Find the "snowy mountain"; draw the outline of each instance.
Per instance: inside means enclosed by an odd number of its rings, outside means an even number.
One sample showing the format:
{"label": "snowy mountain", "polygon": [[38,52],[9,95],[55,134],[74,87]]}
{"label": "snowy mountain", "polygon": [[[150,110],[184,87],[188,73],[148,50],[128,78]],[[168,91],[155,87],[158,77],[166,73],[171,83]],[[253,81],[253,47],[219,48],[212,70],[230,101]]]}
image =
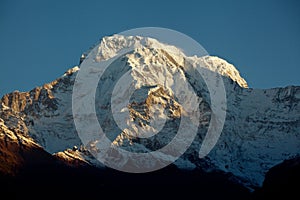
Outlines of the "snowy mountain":
{"label": "snowy mountain", "polygon": [[[200,107],[199,128],[196,136],[189,148],[174,164],[179,169],[203,170],[207,172],[219,172],[230,174],[232,180],[245,186],[251,190],[262,186],[266,174],[271,168],[287,159],[296,158],[300,153],[300,87],[292,86],[283,88],[263,89],[256,89],[248,88],[247,82],[241,77],[237,69],[231,64],[220,58],[214,56],[196,57],[188,57],[179,49],[173,46],[162,43],[154,39],[134,36],[113,35],[102,39],[95,49],[82,56],[80,65],[69,70],[60,77],[52,82],[36,88],[28,92],[14,92],[3,96],[1,100],[0,123],[2,140],[9,138],[21,144],[25,143],[43,149],[57,158],[71,165],[88,165],[103,168],[102,164],[94,158],[82,143],[75,127],[72,109],[72,93],[76,77],[80,71],[81,64],[85,64],[87,54],[98,63],[105,62],[117,55],[125,49],[132,48],[133,50],[119,57],[113,62],[109,71],[105,73],[98,84],[96,95],[96,101],[97,115],[99,122],[105,125],[108,136],[112,141],[112,145],[136,152],[149,152],[166,145],[175,133],[174,127],[178,127],[182,109],[179,100],[174,97],[175,91],[171,89],[176,76],[183,80],[190,83],[200,98]],[[225,123],[220,138],[208,155],[203,158],[199,158],[199,150],[207,131],[214,112],[211,106],[210,92],[201,77],[189,72],[197,66],[204,67],[208,73],[216,73],[222,76],[226,92],[227,102]],[[110,100],[114,86],[113,82],[129,69],[131,70],[130,76],[135,82],[135,87],[140,89],[141,94],[136,94],[128,106],[128,112],[135,123],[127,130],[114,129],[115,124],[109,121],[110,106],[100,107],[106,103],[111,104]],[[168,124],[158,136],[147,139],[135,139],[132,134],[142,134],[142,130],[149,128],[151,113],[159,112],[158,117],[164,116]],[[87,88],[81,96],[94,92],[94,88]],[[141,87],[145,81],[144,77],[148,77],[149,88]],[[90,74],[104,70],[100,68],[90,68]],[[160,105],[166,112],[156,109],[155,105]],[[116,93],[124,93],[129,92],[125,90]],[[127,157],[127,163],[133,158]],[[0,170],[7,171],[2,166]],[[86,109],[82,107],[73,109]],[[18,133],[19,137],[12,133]]]}

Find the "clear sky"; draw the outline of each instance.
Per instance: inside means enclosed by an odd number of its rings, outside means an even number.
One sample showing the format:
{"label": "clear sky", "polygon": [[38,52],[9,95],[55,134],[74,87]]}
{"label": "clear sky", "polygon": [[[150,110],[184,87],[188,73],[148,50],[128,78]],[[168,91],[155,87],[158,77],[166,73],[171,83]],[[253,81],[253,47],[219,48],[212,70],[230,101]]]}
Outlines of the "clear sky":
{"label": "clear sky", "polygon": [[48,1],[38,0],[0,0],[0,95],[16,90],[26,91],[51,81],[60,76],[69,68],[78,64],[80,55],[103,37],[134,28],[143,27],[161,27],[173,29],[181,32],[191,37],[197,41],[212,55],[216,55],[235,65],[252,88],[267,88],[292,85],[300,85],[300,1],[285,0],[279,1],[274,0],[240,1],[236,0],[176,1],[150,0],[146,1],[88,0],[52,0]]}

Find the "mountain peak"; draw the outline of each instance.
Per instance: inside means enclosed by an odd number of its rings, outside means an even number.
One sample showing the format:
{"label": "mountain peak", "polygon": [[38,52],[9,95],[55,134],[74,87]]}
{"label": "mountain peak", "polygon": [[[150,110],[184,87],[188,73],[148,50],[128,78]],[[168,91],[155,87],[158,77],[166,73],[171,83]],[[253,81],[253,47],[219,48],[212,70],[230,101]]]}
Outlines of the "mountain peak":
{"label": "mountain peak", "polygon": [[[115,34],[115,35],[104,37],[96,47],[92,53],[90,49],[90,51],[84,54],[81,58],[81,62],[86,58],[87,54],[94,57],[94,60],[97,62],[105,61],[115,56],[121,52],[132,54],[132,52],[127,52],[132,50],[135,57],[129,55],[131,63],[140,62],[141,58],[138,57],[142,55],[144,61],[150,60],[149,56],[155,56],[153,51],[157,50],[155,54],[166,56],[171,62],[176,61],[178,65],[184,66],[184,61],[189,61],[189,62],[206,68],[211,71],[219,73],[221,75],[229,78],[236,82],[239,86],[244,88],[248,88],[248,85],[244,78],[240,76],[239,72],[234,66],[223,59],[215,56],[196,56],[198,55],[190,56],[186,56],[183,50],[177,47],[159,41],[153,38],[148,37],[136,36],[127,36]],[[144,57],[148,56],[148,58]],[[160,63],[164,64],[163,62]]]}
{"label": "mountain peak", "polygon": [[[72,159],[79,160],[81,164],[100,165],[84,150],[71,147],[84,145],[78,135],[78,130],[74,122],[74,109],[85,109],[90,102],[84,102],[83,106],[72,107],[72,98],[75,82],[79,74],[84,68],[84,64],[95,64],[88,75],[93,77],[99,71],[105,71],[100,80],[95,92],[88,83],[79,97],[91,94],[95,94],[97,102],[93,102],[97,111],[98,122],[103,125],[111,136],[111,145],[135,151],[146,152],[153,151],[166,145],[176,132],[182,112],[182,102],[175,98],[176,94],[170,85],[177,80],[190,83],[191,87],[183,92],[189,92],[194,88],[200,100],[199,107],[201,111],[198,121],[200,125],[194,141],[180,158],[173,163],[175,167],[187,169],[199,169],[210,172],[219,171],[230,174],[233,179],[250,188],[261,186],[266,172],[272,167],[286,159],[299,156],[299,117],[300,87],[279,88],[264,90],[249,89],[247,83],[240,75],[237,69],[231,64],[216,56],[186,56],[183,50],[174,46],[163,43],[155,39],[137,36],[131,36],[113,35],[105,38],[91,50],[80,58],[81,64],[69,70],[56,80],[27,92],[14,92],[3,97],[0,102],[0,126],[3,130],[0,140],[5,144],[7,136],[12,136],[14,132],[24,135],[37,145],[58,158],[71,165],[78,163]],[[226,119],[220,138],[210,153],[201,160],[198,153],[205,137],[214,112],[207,94],[207,87],[199,81],[200,77],[196,74],[187,73],[199,65],[208,71],[215,72],[223,76],[226,93]],[[126,90],[126,84],[119,80],[130,70],[129,76],[135,81],[137,93],[132,93],[127,105],[119,107],[121,112],[128,111],[132,126],[128,128],[117,128],[112,120],[124,122],[123,118],[114,118],[111,103],[113,94],[129,94]],[[133,137],[134,134],[141,134],[140,130],[152,128],[152,124],[159,130],[165,130],[155,138],[148,140]],[[97,62],[104,63],[110,59],[114,61],[105,70],[97,68]],[[160,118],[167,121],[166,126],[151,123]],[[120,88],[115,88],[116,81],[119,81]],[[145,84],[145,77],[150,79],[149,84]],[[7,146],[1,145],[2,149],[6,150]],[[192,104],[199,105],[192,101],[186,100]],[[129,156],[127,164],[132,160]],[[175,81],[174,74],[178,77]],[[176,84],[180,87],[184,84]],[[186,132],[191,131],[187,127]],[[18,141],[17,137],[12,140]]]}

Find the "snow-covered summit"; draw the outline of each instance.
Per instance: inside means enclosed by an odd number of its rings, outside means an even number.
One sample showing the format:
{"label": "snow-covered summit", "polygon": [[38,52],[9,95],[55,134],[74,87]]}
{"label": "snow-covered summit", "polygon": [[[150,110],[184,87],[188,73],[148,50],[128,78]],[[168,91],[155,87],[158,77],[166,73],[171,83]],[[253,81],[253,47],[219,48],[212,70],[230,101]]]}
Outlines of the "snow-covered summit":
{"label": "snow-covered summit", "polygon": [[147,37],[135,36],[114,35],[112,36],[103,37],[97,49],[97,53],[96,57],[99,61],[104,60],[111,58],[117,54],[120,50],[132,48],[139,48],[143,47],[159,49],[163,49],[169,52],[171,52],[178,55],[184,56],[183,52],[181,50],[174,46],[166,44],[164,44],[160,42],[155,39]]}
{"label": "snow-covered summit", "polygon": [[176,61],[178,65],[184,66],[184,60],[187,60],[193,64],[200,65],[214,72],[216,72],[231,79],[236,82],[242,87],[248,88],[247,82],[241,77],[239,72],[234,66],[223,59],[215,56],[204,56],[200,57],[196,55],[192,56],[186,56],[183,50],[179,48],[169,44],[163,43],[153,38],[137,36],[132,36],[115,35],[109,36],[103,38],[97,48],[95,59],[98,62],[107,60],[117,55],[121,50],[128,49],[133,49],[136,51],[140,51],[137,49],[149,49],[162,50],[161,53],[170,56],[172,60]]}

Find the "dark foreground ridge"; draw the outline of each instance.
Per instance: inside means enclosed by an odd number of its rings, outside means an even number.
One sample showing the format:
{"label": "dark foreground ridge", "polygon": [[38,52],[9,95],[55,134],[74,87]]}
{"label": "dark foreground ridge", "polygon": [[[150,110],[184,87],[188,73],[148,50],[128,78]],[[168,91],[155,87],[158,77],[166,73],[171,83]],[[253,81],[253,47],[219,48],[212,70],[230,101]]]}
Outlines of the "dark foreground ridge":
{"label": "dark foreground ridge", "polygon": [[61,164],[55,164],[47,165],[41,164],[23,169],[17,177],[1,177],[1,187],[6,194],[11,198],[19,199],[28,197],[30,199],[49,197],[56,198],[91,198],[102,199],[107,196],[122,198],[129,198],[133,199],[148,198],[159,199],[162,197],[186,197],[190,198],[194,196],[210,199],[218,199],[222,198],[231,199],[250,199],[250,193],[243,187],[230,181],[225,174],[217,173],[207,173],[188,171],[181,171],[171,166],[159,171],[141,174],[133,174],[125,173],[109,169],[100,169],[89,167],[72,168]]}
{"label": "dark foreground ridge", "polygon": [[132,199],[151,198],[155,199],[168,198],[172,197],[189,199],[195,197],[202,199],[269,199],[275,197],[280,197],[286,199],[297,194],[297,181],[300,177],[300,164],[299,159],[294,159],[283,163],[271,169],[267,175],[264,186],[252,193],[242,186],[230,180],[230,176],[221,172],[207,173],[198,171],[183,171],[171,166],[155,172],[139,174],[133,174],[121,172],[110,169],[101,169],[88,166],[70,167],[49,154],[45,153],[42,160],[40,151],[38,161],[31,158],[35,158],[35,152],[27,152],[28,155],[32,153],[30,160],[25,160],[26,163],[17,176],[6,175],[2,174],[0,178],[1,194],[12,199],[22,199],[65,198],[84,199],[88,198],[99,199],[103,199],[104,197]]}

